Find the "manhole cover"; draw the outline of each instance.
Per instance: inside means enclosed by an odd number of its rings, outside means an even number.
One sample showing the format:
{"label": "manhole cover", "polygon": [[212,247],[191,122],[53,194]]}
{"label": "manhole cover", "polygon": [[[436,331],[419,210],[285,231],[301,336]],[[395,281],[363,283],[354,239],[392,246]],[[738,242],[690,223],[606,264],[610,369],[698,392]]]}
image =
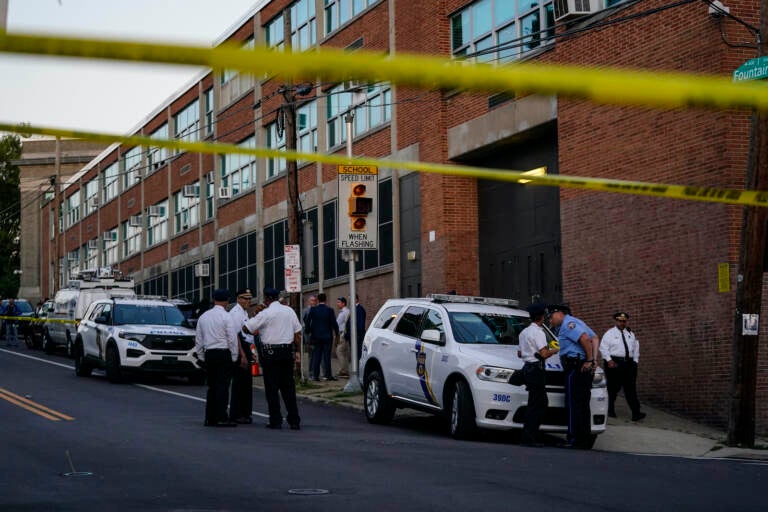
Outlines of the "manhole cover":
{"label": "manhole cover", "polygon": [[327,494],[331,491],[324,489],[289,489],[288,492],[289,494],[300,495],[322,495]]}
{"label": "manhole cover", "polygon": [[93,476],[93,472],[83,471],[75,471],[73,472],[63,473],[62,476],[67,477],[80,477]]}

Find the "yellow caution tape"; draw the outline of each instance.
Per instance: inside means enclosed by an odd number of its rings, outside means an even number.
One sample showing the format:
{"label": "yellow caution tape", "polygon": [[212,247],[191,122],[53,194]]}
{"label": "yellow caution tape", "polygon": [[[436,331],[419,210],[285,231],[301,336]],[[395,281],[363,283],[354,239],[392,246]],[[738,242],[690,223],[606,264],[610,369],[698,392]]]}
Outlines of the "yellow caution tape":
{"label": "yellow caution tape", "polygon": [[392,57],[385,54],[360,51],[350,52],[327,47],[305,52],[280,52],[264,47],[242,49],[231,44],[224,44],[214,48],[188,45],[149,43],[115,40],[56,37],[40,35],[0,33],[0,52],[206,66],[215,70],[234,69],[257,75],[278,75],[286,78],[331,81],[340,81],[352,78],[369,81],[388,81],[394,84],[429,89],[454,89],[480,91],[551,94],[586,99],[597,103],[666,108],[684,108],[698,106],[768,110],[768,87],[758,82],[733,83],[730,77],[708,76],[669,72],[629,70],[535,63],[513,63],[500,66],[456,60],[420,54],[398,54]]}
{"label": "yellow caution tape", "polygon": [[0,315],[0,320],[16,320],[33,323],[40,323],[45,322],[58,323],[77,324],[80,322],[76,320],[62,319],[52,319],[29,317],[7,316]]}
{"label": "yellow caution tape", "polygon": [[768,206],[768,191],[756,191],[655,183],[635,181],[542,174],[537,172],[482,168],[478,167],[360,157],[351,157],[298,152],[264,148],[246,148],[231,144],[156,139],[144,136],[132,135],[128,136],[25,125],[21,126],[0,122],[0,130],[28,134],[38,134],[63,137],[79,138],[108,143],[118,142],[127,145],[139,145],[169,148],[197,153],[216,154],[237,154],[284,158],[291,160],[307,160],[336,165],[346,164],[410,170],[471,178],[503,181],[534,185],[561,187],[708,202],[754,206]]}

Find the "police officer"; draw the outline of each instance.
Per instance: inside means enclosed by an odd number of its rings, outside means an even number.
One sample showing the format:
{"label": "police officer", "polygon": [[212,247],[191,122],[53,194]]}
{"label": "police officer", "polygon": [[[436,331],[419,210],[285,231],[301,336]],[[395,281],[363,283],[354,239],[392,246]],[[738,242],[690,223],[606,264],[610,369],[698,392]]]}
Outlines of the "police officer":
{"label": "police officer", "polygon": [[549,306],[551,326],[559,328],[558,338],[560,347],[560,359],[565,373],[565,401],[568,420],[567,447],[590,449],[592,444],[590,402],[593,377],[596,366],[595,358],[597,357],[599,340],[594,331],[578,318],[571,316],[569,306],[562,304]]}
{"label": "police officer", "polygon": [[266,425],[267,428],[278,429],[282,427],[282,418],[279,395],[281,395],[287,411],[287,420],[292,430],[300,430],[300,417],[298,411],[293,373],[294,366],[295,348],[300,345],[302,328],[298,318],[293,309],[279,302],[279,292],[273,288],[264,288],[266,308],[246,322],[242,332],[250,334],[259,334],[261,343],[260,362],[262,366],[266,398],[268,403],[269,421]]}
{"label": "police officer", "polygon": [[620,311],[612,315],[616,325],[608,330],[602,338],[600,345],[600,352],[603,359],[609,398],[608,416],[616,418],[615,403],[618,392],[623,388],[625,397],[632,412],[632,421],[639,421],[646,417],[645,413],[641,412],[639,401],[637,397],[636,384],[639,356],[639,342],[627,324],[629,316],[626,312]]}
{"label": "police officer", "polygon": [[248,320],[249,316],[246,310],[249,306],[252,296],[250,289],[245,288],[238,291],[236,297],[237,303],[229,312],[232,331],[238,337],[239,355],[237,363],[234,367],[230,399],[229,416],[231,421],[242,424],[248,424],[252,423],[251,411],[252,407],[253,379],[251,369],[254,359],[252,350],[254,339],[252,335],[241,332],[244,323]]}
{"label": "police officer", "polygon": [[196,327],[195,354],[204,365],[207,373],[208,390],[206,399],[205,426],[234,427],[238,424],[227,420],[227,406],[234,362],[237,360],[239,350],[236,334],[232,329],[229,315],[225,309],[229,299],[229,292],[225,289],[216,289],[213,295],[214,307],[201,314]]}
{"label": "police officer", "polygon": [[520,357],[525,361],[522,369],[524,382],[529,393],[522,436],[521,445],[530,446],[542,446],[537,440],[538,431],[548,406],[548,400],[546,389],[544,361],[559,351],[557,348],[549,348],[542,325],[546,311],[544,304],[531,304],[527,309],[531,317],[532,323],[519,334]]}

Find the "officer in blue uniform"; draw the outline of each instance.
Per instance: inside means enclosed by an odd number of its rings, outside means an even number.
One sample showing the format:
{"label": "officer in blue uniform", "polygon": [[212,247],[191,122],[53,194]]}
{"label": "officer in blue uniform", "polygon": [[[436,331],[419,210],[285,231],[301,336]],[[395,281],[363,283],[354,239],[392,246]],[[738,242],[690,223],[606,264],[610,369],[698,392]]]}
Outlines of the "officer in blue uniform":
{"label": "officer in blue uniform", "polygon": [[565,374],[565,402],[568,420],[567,446],[575,448],[592,448],[590,400],[593,378],[596,366],[595,359],[597,355],[599,340],[594,331],[581,320],[571,315],[569,306],[563,304],[549,305],[550,323],[553,327],[559,327],[560,358]]}

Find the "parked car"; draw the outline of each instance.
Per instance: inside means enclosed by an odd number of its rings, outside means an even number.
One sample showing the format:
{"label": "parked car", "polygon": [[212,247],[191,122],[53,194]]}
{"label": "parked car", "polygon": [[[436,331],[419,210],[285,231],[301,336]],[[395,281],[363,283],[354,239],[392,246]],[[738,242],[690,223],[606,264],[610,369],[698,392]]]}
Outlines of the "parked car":
{"label": "parked car", "polygon": [[[24,299],[18,298],[14,300],[19,312],[17,316],[27,318],[34,318],[34,309],[30,303]],[[25,320],[19,320],[18,337],[21,340],[26,340],[30,334],[32,322]],[[5,338],[5,333],[6,329],[5,322],[4,320],[0,329],[0,337]],[[0,303],[0,311],[4,310],[8,303],[8,299],[3,299]]]}
{"label": "parked car", "polygon": [[44,333],[45,322],[48,316],[53,310],[53,300],[49,300],[36,307],[33,317],[34,319],[30,324],[29,335],[24,339],[29,349],[43,349],[44,337],[43,333]]}
{"label": "parked car", "polygon": [[54,307],[53,311],[49,312],[43,330],[43,347],[46,353],[52,353],[59,347],[65,347],[68,358],[74,356],[74,341],[77,330],[77,326],[89,305],[95,300],[119,296],[124,297],[135,297],[132,280],[108,277],[100,277],[95,274],[86,274],[80,279],[74,279],[70,280],[67,287],[58,291],[53,300]]}
{"label": "parked car", "polygon": [[[370,423],[386,424],[393,418],[397,408],[413,408],[442,415],[448,419],[451,435],[460,439],[472,437],[478,427],[499,430],[522,430],[528,395],[525,387],[509,384],[513,373],[522,368],[523,362],[518,355],[518,335],[530,322],[529,314],[513,300],[449,295],[433,295],[428,298],[389,299],[377,313],[364,337],[359,374],[364,394],[364,408],[366,417]],[[567,432],[567,419],[564,404],[563,370],[558,356],[552,356],[546,363],[549,406],[541,428],[545,432]],[[592,442],[606,429],[607,411],[607,397],[603,372],[598,368],[593,384],[591,402]],[[549,342],[555,336],[548,330]]]}
{"label": "parked car", "polygon": [[94,368],[103,368],[111,382],[121,382],[130,373],[147,373],[171,376],[187,376],[191,383],[200,384],[204,382],[205,375],[194,354],[195,344],[195,331],[189,327],[182,312],[173,304],[164,300],[115,297],[93,301],[79,325],[75,342],[75,373],[81,377],[89,376]]}

